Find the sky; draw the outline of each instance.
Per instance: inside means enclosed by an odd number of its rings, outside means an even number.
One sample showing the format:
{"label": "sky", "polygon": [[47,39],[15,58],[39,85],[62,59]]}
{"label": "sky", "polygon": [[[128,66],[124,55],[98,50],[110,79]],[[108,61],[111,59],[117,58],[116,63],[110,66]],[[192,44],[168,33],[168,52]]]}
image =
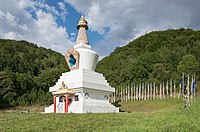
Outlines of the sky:
{"label": "sky", "polygon": [[87,31],[88,35],[89,43],[92,47],[92,49],[98,53],[101,59],[108,55],[115,50],[116,47],[120,47],[125,45],[129,42],[143,35],[152,31],[157,31],[169,29],[188,28],[195,30],[200,30],[200,0],[122,0],[57,0],[0,0],[0,38],[3,39],[25,40],[36,44],[43,47],[51,49],[65,55],[68,49],[74,46],[78,31],[76,28],[77,23],[82,14],[88,22],[89,30]]}

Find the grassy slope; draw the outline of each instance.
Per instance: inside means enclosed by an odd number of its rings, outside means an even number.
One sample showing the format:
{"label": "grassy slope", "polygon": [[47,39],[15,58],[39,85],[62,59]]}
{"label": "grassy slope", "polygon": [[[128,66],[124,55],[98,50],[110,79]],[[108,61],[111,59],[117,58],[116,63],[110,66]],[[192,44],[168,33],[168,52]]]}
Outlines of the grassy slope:
{"label": "grassy slope", "polygon": [[180,98],[174,98],[176,99],[172,98],[173,99],[168,98],[170,99],[160,100],[147,100],[135,101],[134,103],[130,101],[131,102],[120,102],[119,104],[121,105],[120,109],[123,111],[130,112],[136,112],[153,113],[162,112],[166,111],[175,110],[179,110],[181,108],[182,104],[182,99]]}
{"label": "grassy slope", "polygon": [[[180,110],[181,100],[175,99],[176,100],[169,99],[165,100],[147,101],[123,102],[121,104],[121,110],[132,111],[131,113],[123,112],[124,113],[101,114],[45,114],[31,113],[25,114],[25,113],[2,111],[0,113],[0,131],[196,131],[200,131],[200,97],[198,97],[193,107],[187,110]],[[143,104],[144,108],[141,107]],[[166,104],[166,106],[163,105]]]}

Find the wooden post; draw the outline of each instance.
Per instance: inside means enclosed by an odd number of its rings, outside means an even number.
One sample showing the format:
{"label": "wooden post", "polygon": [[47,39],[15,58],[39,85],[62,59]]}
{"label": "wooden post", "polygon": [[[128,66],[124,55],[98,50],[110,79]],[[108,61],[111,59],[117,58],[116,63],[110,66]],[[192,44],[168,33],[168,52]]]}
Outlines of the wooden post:
{"label": "wooden post", "polygon": [[118,102],[120,99],[120,87],[118,87]]}
{"label": "wooden post", "polygon": [[163,93],[163,99],[165,99],[165,89],[164,80],[163,83],[162,87]]}
{"label": "wooden post", "polygon": [[129,101],[130,95],[130,91],[128,83],[127,82],[126,88],[127,86],[127,101]]}
{"label": "wooden post", "polygon": [[121,88],[120,90],[121,87],[119,85],[118,89],[119,87],[118,92],[118,101],[122,100],[120,98],[121,94],[120,96],[121,92]]}
{"label": "wooden post", "polygon": [[191,80],[191,84],[190,89],[191,87],[190,96],[190,105],[192,105],[193,97],[193,74]]}
{"label": "wooden post", "polygon": [[115,102],[116,92],[116,88],[113,94],[113,102]]}
{"label": "wooden post", "polygon": [[187,88],[186,87],[187,93],[187,105],[186,103],[187,110],[188,108],[190,104],[189,105],[190,98],[189,94],[190,96],[190,92],[189,85],[190,87],[189,81],[190,83],[189,75],[188,73],[188,75]]}
{"label": "wooden post", "polygon": [[181,82],[179,85],[179,89],[178,98],[180,98],[181,92]]}
{"label": "wooden post", "polygon": [[160,99],[162,99],[162,83],[160,83],[160,88],[159,91],[160,89],[159,95],[160,93]]}
{"label": "wooden post", "polygon": [[172,96],[172,78],[170,81],[170,99]]}
{"label": "wooden post", "polygon": [[184,74],[183,72],[181,84],[182,97],[182,109],[184,109],[184,92],[185,88],[184,83]]}
{"label": "wooden post", "polygon": [[133,87],[133,83],[129,84],[131,85],[131,101],[133,101],[134,96],[133,93],[134,95]]}
{"label": "wooden post", "polygon": [[115,100],[118,101],[118,89],[117,87],[116,92]]}
{"label": "wooden post", "polygon": [[168,81],[167,79],[166,88],[166,98],[168,98]]}
{"label": "wooden post", "polygon": [[176,81],[174,79],[174,99],[176,96]]}
{"label": "wooden post", "polygon": [[131,83],[131,101],[135,100],[133,99],[134,97],[134,92],[133,83]]}
{"label": "wooden post", "polygon": [[127,103],[128,95],[128,88],[126,84],[125,85],[125,99]]}
{"label": "wooden post", "polygon": [[69,104],[68,99],[68,95],[66,95],[66,99],[65,108],[65,112],[68,113],[68,108]]}
{"label": "wooden post", "polygon": [[142,82],[141,84],[142,95],[141,99],[142,98],[143,101],[144,99],[144,84]]}
{"label": "wooden post", "polygon": [[135,84],[135,100],[137,100],[137,84]]}
{"label": "wooden post", "polygon": [[193,103],[195,103],[195,92],[197,85],[196,87],[197,83],[196,85],[195,72],[194,74],[194,82],[193,86],[194,84],[193,92],[193,96],[194,100],[193,98]]}
{"label": "wooden post", "polygon": [[153,87],[154,88],[153,91],[153,98],[155,101],[155,87],[156,89],[155,85],[155,81]]}
{"label": "wooden post", "polygon": [[120,100],[122,101],[123,100],[122,95],[122,91],[123,93],[122,88],[122,86],[120,86]]}
{"label": "wooden post", "polygon": [[123,102],[124,100],[124,89],[122,84],[121,88],[122,96],[121,97]]}
{"label": "wooden post", "polygon": [[153,86],[151,82],[150,84],[150,99],[153,99],[153,95],[152,90],[153,92],[152,88],[153,90]]}
{"label": "wooden post", "polygon": [[138,83],[136,83],[136,100],[138,100],[138,89],[139,91],[138,87]]}
{"label": "wooden post", "polygon": [[139,101],[141,98],[141,85],[139,83]]}
{"label": "wooden post", "polygon": [[129,84],[130,90],[130,101],[132,101],[132,84],[131,83]]}
{"label": "wooden post", "polygon": [[147,98],[149,101],[149,81],[147,84]]}
{"label": "wooden post", "polygon": [[144,91],[145,89],[144,94],[144,100],[146,100],[146,81],[144,84]]}
{"label": "wooden post", "polygon": [[159,86],[155,85],[156,92],[156,96],[155,96],[157,100],[158,98],[158,87]]}
{"label": "wooden post", "polygon": [[56,113],[56,96],[54,96],[54,113]]}
{"label": "wooden post", "polygon": [[123,84],[123,101],[125,101],[126,97],[125,99],[126,91],[125,93],[126,89],[125,90],[126,86],[125,88]]}
{"label": "wooden post", "polygon": [[128,83],[126,87],[127,87],[127,101],[129,101],[129,90]]}
{"label": "wooden post", "polygon": [[136,92],[135,83],[133,84],[134,92],[134,100],[136,100]]}

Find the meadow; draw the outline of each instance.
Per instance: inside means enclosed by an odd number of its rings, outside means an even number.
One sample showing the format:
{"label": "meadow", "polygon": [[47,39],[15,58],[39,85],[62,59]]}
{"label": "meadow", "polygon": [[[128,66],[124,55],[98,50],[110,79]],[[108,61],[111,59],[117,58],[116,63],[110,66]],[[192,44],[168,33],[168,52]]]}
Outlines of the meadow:
{"label": "meadow", "polygon": [[[92,113],[84,114],[41,114],[42,109],[43,107],[39,107],[34,106],[30,107],[20,107],[15,109],[5,110],[0,110],[0,131],[15,131],[19,132],[24,131],[88,131],[101,131],[105,132],[114,131],[173,131],[200,131],[200,97],[197,97],[194,104],[188,109],[181,110],[182,103],[182,99],[174,98],[170,99],[160,100],[147,100],[139,101],[121,102],[119,103],[121,111],[125,111],[119,113],[97,114]],[[23,110],[29,110],[29,113],[21,112]]]}

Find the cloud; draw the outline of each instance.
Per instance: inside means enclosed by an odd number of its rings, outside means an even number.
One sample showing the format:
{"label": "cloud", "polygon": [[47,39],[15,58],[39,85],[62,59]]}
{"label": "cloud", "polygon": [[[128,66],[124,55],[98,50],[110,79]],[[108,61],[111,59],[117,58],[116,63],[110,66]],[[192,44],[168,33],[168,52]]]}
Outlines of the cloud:
{"label": "cloud", "polygon": [[70,33],[71,36],[75,36],[76,34],[72,32],[73,33]]}
{"label": "cloud", "polygon": [[78,0],[66,0],[64,1],[72,5],[78,12],[83,13],[88,21],[91,30],[96,31],[103,36],[103,40],[102,40],[94,47],[98,53],[102,56],[108,55],[111,52],[118,46],[121,46],[136,38],[141,35],[154,30],[162,30],[172,28],[185,28],[200,29],[200,7],[199,9],[200,1],[198,0],[189,1],[187,0],[154,0],[148,1],[150,0],[142,0],[138,1],[126,0],[122,2],[121,0],[108,0],[110,1],[104,0],[99,1],[91,0],[80,1]]}
{"label": "cloud", "polygon": [[59,2],[57,3],[60,9],[66,12],[67,11],[65,5],[61,2]]}
{"label": "cloud", "polygon": [[65,55],[67,47],[72,47],[76,35],[71,31],[67,34],[66,27],[58,25],[58,20],[62,19],[63,23],[65,23],[68,12],[66,3],[68,3],[74,7],[79,13],[84,14],[89,23],[90,31],[98,32],[102,39],[97,41],[93,46],[93,48],[100,56],[102,58],[111,52],[117,47],[125,45],[130,41],[144,34],[154,30],[162,30],[172,28],[191,28],[196,30],[200,29],[200,7],[199,9],[200,1],[198,0],[189,1],[187,0],[150,0],[126,0],[122,2],[121,0],[103,0],[99,1],[91,0],[86,0],[82,1],[78,0],[66,0],[58,2],[51,6],[44,2],[47,0],[32,1],[34,0],[0,0],[0,38],[14,39],[21,40],[26,40],[47,48],[51,48]]}
{"label": "cloud", "polygon": [[65,4],[61,2],[59,2],[57,3],[61,11],[60,15],[63,21],[67,20],[66,19],[66,15],[68,14],[67,9],[65,6]]}
{"label": "cloud", "polygon": [[8,32],[4,34],[0,34],[2,37],[3,38],[10,39],[14,39],[18,38],[19,39],[23,39],[23,36],[20,34],[19,33],[10,31],[11,32]]}
{"label": "cloud", "polygon": [[4,3],[0,5],[0,38],[5,39],[27,40],[27,41],[31,42],[36,43],[40,46],[48,48],[50,48],[63,54],[65,54],[67,48],[72,47],[73,42],[71,40],[66,31],[66,28],[64,27],[59,26],[56,21],[57,17],[58,17],[62,14],[53,7],[48,5],[41,2],[38,2],[26,0],[22,0],[13,2],[13,0],[7,0],[2,2]]}

